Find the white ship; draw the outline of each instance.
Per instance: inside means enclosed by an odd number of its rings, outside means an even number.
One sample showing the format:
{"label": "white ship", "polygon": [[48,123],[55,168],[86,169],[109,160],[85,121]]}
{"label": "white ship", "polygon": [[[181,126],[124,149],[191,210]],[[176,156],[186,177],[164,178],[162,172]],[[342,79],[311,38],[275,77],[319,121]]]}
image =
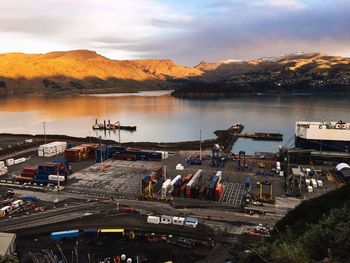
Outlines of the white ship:
{"label": "white ship", "polygon": [[295,129],[295,146],[297,147],[322,151],[350,152],[350,123],[346,123],[342,121],[334,122],[315,122],[297,121]]}

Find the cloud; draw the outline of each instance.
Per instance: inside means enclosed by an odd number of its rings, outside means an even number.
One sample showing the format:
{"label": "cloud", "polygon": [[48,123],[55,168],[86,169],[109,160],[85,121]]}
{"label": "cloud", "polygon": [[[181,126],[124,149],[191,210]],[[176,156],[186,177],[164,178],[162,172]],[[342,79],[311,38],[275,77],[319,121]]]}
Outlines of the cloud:
{"label": "cloud", "polygon": [[168,58],[191,66],[202,60],[213,61],[231,59],[246,59],[267,56],[271,56],[298,51],[319,51],[332,54],[350,54],[350,21],[348,17],[350,2],[346,0],[249,0],[208,0],[179,2],[164,0],[134,0],[130,1],[114,0],[37,0],[33,2],[25,0],[13,0],[9,1],[0,1],[0,9],[2,13],[0,20],[0,52],[10,52],[14,51],[43,53],[56,50],[91,49],[106,56],[116,59],[157,58]]}

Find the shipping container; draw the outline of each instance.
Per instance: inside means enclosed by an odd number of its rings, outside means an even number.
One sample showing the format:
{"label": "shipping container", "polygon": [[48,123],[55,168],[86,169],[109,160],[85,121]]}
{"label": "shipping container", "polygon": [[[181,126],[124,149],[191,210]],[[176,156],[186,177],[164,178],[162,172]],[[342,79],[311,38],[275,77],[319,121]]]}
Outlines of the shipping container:
{"label": "shipping container", "polygon": [[220,201],[222,196],[224,192],[224,189],[223,184],[219,183],[220,184],[217,184],[215,191],[215,199],[216,201]]}
{"label": "shipping container", "polygon": [[193,175],[191,172],[190,174],[186,175],[183,180],[183,183],[186,184],[190,181]]}
{"label": "shipping container", "polygon": [[18,177],[17,176],[16,181],[22,184],[27,183],[31,183],[33,178],[29,177]]}
{"label": "shipping container", "polygon": [[193,176],[189,182],[188,183],[186,187],[186,198],[190,198],[191,196],[191,192],[193,184],[197,182],[201,177],[202,170],[200,168]]}
{"label": "shipping container", "polygon": [[10,158],[5,161],[7,166],[11,166],[15,164],[14,160],[15,161],[13,158]]}
{"label": "shipping container", "polygon": [[11,203],[11,207],[14,209],[18,208],[23,205],[24,201],[23,203],[23,200],[19,200],[21,199],[17,200]]}
{"label": "shipping container", "polygon": [[70,230],[66,231],[52,232],[50,236],[50,239],[54,241],[59,241],[65,239],[74,239],[79,237],[79,230]]}
{"label": "shipping container", "polygon": [[180,189],[179,197],[181,198],[185,198],[186,186],[188,184],[183,184]]}
{"label": "shipping container", "polygon": [[174,225],[184,225],[185,221],[185,218],[183,217],[173,217],[172,221]]}
{"label": "shipping container", "polygon": [[198,219],[196,218],[190,217],[186,217],[184,225],[186,226],[190,226],[191,227],[196,228],[198,224]]}
{"label": "shipping container", "polygon": [[26,161],[26,158],[22,157],[23,158],[16,159],[14,160],[14,164],[18,164],[22,163]]}
{"label": "shipping container", "polygon": [[171,179],[168,179],[162,184],[161,193],[162,198],[165,198],[166,197],[168,192],[171,185],[170,185],[171,183]]}
{"label": "shipping container", "polygon": [[198,197],[200,199],[204,199],[206,191],[206,184],[202,184],[199,190]]}
{"label": "shipping container", "polygon": [[64,152],[65,151],[67,147],[67,143],[65,142],[53,142],[51,143],[50,143],[39,146],[38,151],[38,156],[43,157],[51,157],[59,154]]}
{"label": "shipping container", "polygon": [[147,223],[152,224],[159,224],[160,222],[160,218],[157,216],[148,216],[147,219]]}
{"label": "shipping container", "polygon": [[177,175],[173,180],[172,178],[169,188],[168,193],[171,194],[172,194],[173,190],[174,190],[175,186],[181,184],[181,175]]}
{"label": "shipping container", "polygon": [[160,223],[163,224],[172,224],[172,216],[162,215],[161,218]]}

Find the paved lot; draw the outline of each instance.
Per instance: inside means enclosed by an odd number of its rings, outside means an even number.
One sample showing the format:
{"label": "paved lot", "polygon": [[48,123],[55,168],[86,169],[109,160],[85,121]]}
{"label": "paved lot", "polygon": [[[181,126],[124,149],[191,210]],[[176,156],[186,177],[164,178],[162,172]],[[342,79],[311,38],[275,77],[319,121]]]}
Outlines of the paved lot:
{"label": "paved lot", "polygon": [[138,161],[134,162],[130,161],[113,160],[109,160],[101,164],[95,164],[91,166],[73,174],[69,178],[69,185],[65,188],[72,190],[79,190],[85,192],[93,192],[129,196],[136,196],[140,193],[141,187],[141,179],[152,171],[161,164],[154,162],[146,162]]}

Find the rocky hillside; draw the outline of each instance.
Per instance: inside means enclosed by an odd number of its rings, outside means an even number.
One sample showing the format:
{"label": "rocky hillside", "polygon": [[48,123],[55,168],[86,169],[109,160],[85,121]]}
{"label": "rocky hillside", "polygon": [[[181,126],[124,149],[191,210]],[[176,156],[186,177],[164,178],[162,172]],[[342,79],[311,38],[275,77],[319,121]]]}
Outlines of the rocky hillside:
{"label": "rocky hillside", "polygon": [[75,50],[77,51],[55,52],[44,54],[35,54],[9,53],[0,55],[0,92],[17,94],[30,93],[40,94],[52,93],[90,92],[123,91],[146,89],[152,89],[167,88],[168,84],[166,80],[175,78],[180,79],[198,75],[202,73],[198,69],[181,66],[169,60],[112,60],[102,56],[93,51],[83,50]]}
{"label": "rocky hillside", "polygon": [[14,53],[0,54],[0,95],[7,94],[60,94],[85,93],[124,92],[142,90],[169,89],[176,89],[175,96],[202,96],[222,94],[226,96],[266,94],[310,93],[350,93],[350,58],[326,55],[318,53],[298,53],[285,56],[244,61],[236,61],[230,60],[211,63],[201,61],[196,67],[187,67],[175,64],[172,60],[111,60],[92,51],[84,50],[77,50],[64,52],[53,52],[45,54],[32,54]]}

